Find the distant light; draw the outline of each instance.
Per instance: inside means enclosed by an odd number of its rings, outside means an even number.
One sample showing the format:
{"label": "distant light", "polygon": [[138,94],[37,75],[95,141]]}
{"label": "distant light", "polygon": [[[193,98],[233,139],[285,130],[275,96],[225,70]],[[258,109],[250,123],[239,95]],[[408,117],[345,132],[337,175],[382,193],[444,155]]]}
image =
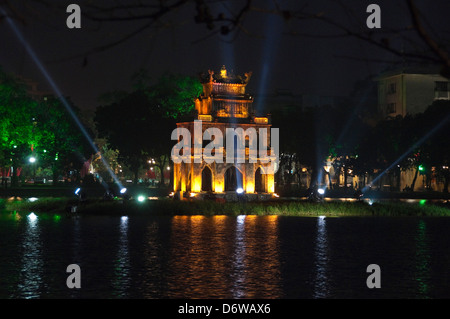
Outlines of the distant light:
{"label": "distant light", "polygon": [[319,188],[318,191],[319,194],[322,195],[325,193],[325,190],[321,188]]}
{"label": "distant light", "polygon": [[273,193],[273,196],[279,198],[280,197],[277,193]]}
{"label": "distant light", "polygon": [[420,170],[418,171],[423,171],[424,170],[424,166],[423,165],[419,165],[418,169]]}
{"label": "distant light", "polygon": [[190,193],[190,197],[194,197],[198,194],[195,193]]}
{"label": "distant light", "polygon": [[46,153],[47,152],[44,148],[43,152]]}
{"label": "distant light", "polygon": [[425,205],[425,204],[427,200],[423,199],[419,201],[419,203],[421,206]]}
{"label": "distant light", "polygon": [[373,204],[373,200],[371,199],[369,199],[368,203],[371,207]]}
{"label": "distant light", "polygon": [[34,157],[30,157],[29,160],[30,163],[35,163],[36,162],[36,158]]}
{"label": "distant light", "polygon": [[37,201],[39,199],[36,197],[31,197],[27,199],[31,202]]}
{"label": "distant light", "polygon": [[75,191],[75,195],[78,195],[79,191],[80,193],[81,188],[77,188]]}
{"label": "distant light", "polygon": [[37,215],[32,212],[32,214],[31,212],[28,216],[28,219],[31,221],[35,221],[37,219]]}
{"label": "distant light", "polygon": [[244,192],[243,188],[237,188],[236,191],[238,194],[242,194]]}
{"label": "distant light", "polygon": [[137,199],[139,202],[143,202],[145,200],[145,196],[141,195],[140,194],[137,198]]}
{"label": "distant light", "polygon": [[120,191],[121,194],[124,194],[127,190],[127,188],[122,188]]}
{"label": "distant light", "polygon": [[239,224],[243,224],[245,221],[246,215],[238,215],[237,218],[237,223]]}
{"label": "distant light", "polygon": [[167,170],[170,170],[170,166],[169,167],[168,165]]}
{"label": "distant light", "polygon": [[324,219],[327,217],[323,215],[319,216],[318,217],[318,218],[323,220]]}
{"label": "distant light", "polygon": [[121,219],[123,222],[127,221],[128,220],[128,216],[122,216]]}

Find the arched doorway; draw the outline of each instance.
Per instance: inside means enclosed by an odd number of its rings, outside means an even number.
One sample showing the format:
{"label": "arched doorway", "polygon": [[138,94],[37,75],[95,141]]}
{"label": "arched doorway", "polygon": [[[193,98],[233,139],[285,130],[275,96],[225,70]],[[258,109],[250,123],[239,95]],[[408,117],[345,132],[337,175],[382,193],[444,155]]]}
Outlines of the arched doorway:
{"label": "arched doorway", "polygon": [[190,191],[191,189],[191,173],[189,173],[186,186],[186,191]]}
{"label": "arched doorway", "polygon": [[256,170],[255,175],[255,192],[259,193],[260,192],[265,192],[264,181],[264,176],[260,167]]}
{"label": "arched doorway", "polygon": [[242,174],[235,166],[231,166],[226,170],[224,178],[225,180],[225,191],[236,191],[236,189],[240,187],[243,188],[243,178]]}
{"label": "arched doorway", "polygon": [[212,173],[209,167],[207,166],[206,165],[202,171],[201,182],[201,190],[204,191],[208,192],[212,191]]}

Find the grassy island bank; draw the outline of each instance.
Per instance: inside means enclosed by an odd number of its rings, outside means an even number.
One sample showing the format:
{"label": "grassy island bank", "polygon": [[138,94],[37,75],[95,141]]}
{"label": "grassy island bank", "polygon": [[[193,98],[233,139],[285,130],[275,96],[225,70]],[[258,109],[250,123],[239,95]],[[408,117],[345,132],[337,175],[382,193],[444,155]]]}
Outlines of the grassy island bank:
{"label": "grassy island bank", "polygon": [[142,215],[165,215],[169,216],[178,215],[228,215],[232,216],[241,215],[270,215],[316,217],[321,216],[334,217],[357,216],[450,216],[450,203],[435,204],[424,201],[413,203],[408,203],[395,201],[375,202],[371,205],[366,202],[326,202],[316,203],[305,201],[279,200],[259,202],[228,202],[222,203],[205,200],[181,201],[169,199],[147,200],[141,202],[134,200],[89,200],[82,202],[72,198],[62,197],[60,198],[40,198],[34,201],[26,200],[0,199],[0,210],[6,213],[18,212],[23,213],[75,214],[84,215],[90,214],[101,215],[131,215],[135,214]]}

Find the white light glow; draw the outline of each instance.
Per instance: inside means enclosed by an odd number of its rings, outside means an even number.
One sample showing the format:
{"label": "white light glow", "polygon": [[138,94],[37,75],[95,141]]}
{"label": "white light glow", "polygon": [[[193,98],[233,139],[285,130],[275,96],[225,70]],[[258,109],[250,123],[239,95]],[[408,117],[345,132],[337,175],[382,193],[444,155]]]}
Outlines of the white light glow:
{"label": "white light glow", "polygon": [[139,202],[143,202],[145,200],[145,196],[141,195],[140,194],[137,198],[137,199]]}
{"label": "white light glow", "polygon": [[31,221],[35,221],[37,219],[37,215],[32,212],[32,214],[31,212],[28,216],[28,219]]}
{"label": "white light glow", "polygon": [[318,192],[321,196],[322,195],[325,193],[325,190],[320,188],[319,187]]}
{"label": "white light glow", "polygon": [[31,202],[37,201],[39,199],[36,197],[31,197],[27,199]]}
{"label": "white light glow", "polygon": [[120,191],[121,194],[124,194],[127,190],[127,188],[122,188]]}
{"label": "white light glow", "polygon": [[30,157],[29,160],[30,163],[35,163],[36,162],[36,158],[34,157]]}
{"label": "white light glow", "polygon": [[236,191],[238,194],[242,194],[244,192],[243,188],[237,188]]}

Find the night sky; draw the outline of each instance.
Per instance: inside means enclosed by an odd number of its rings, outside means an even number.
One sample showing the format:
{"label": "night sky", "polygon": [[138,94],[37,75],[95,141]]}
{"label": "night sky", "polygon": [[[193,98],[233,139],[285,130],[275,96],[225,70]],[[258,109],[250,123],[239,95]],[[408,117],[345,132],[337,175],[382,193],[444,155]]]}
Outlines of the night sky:
{"label": "night sky", "polygon": [[[191,3],[165,16],[157,29],[149,29],[121,44],[100,52],[89,53],[97,47],[114,41],[129,31],[143,25],[142,21],[96,23],[83,16],[81,29],[67,29],[66,23],[67,14],[64,9],[69,3],[79,3],[83,12],[83,1],[47,1],[51,3],[58,3],[59,7],[46,6],[27,1],[34,9],[21,11],[24,22],[14,20],[17,25],[63,93],[71,98],[79,108],[92,109],[99,105],[98,98],[103,93],[117,89],[129,89],[131,76],[140,68],[147,69],[153,82],[166,72],[195,76],[209,69],[219,70],[223,64],[237,73],[254,72],[247,90],[252,93],[272,93],[279,89],[300,93],[317,94],[328,96],[346,96],[350,94],[356,81],[376,75],[387,67],[392,60],[400,61],[398,57],[354,37],[328,37],[340,33],[334,27],[315,21],[285,20],[279,16],[270,13],[252,12],[246,15],[243,24],[247,31],[225,36],[218,33],[212,35],[205,25],[194,23],[195,5]],[[382,28],[373,30],[375,37],[392,28],[411,26],[411,20],[405,1],[278,1],[280,6],[289,10],[306,9],[310,12],[322,12],[327,16],[354,29],[368,31],[365,22],[367,17],[366,8],[369,3],[378,3],[382,9]],[[4,19],[0,19],[0,64],[5,71],[22,75],[40,82],[42,90],[50,90],[45,80]],[[450,9],[449,1],[415,1],[430,32],[439,32],[439,37],[449,35],[450,27],[448,16]],[[413,37],[416,42],[407,41],[401,36],[389,38],[394,47],[415,48],[420,51],[425,47],[421,40]],[[215,13],[236,11],[244,1],[221,1],[211,8]],[[274,1],[255,1],[253,5],[267,8],[273,5]],[[307,36],[287,35],[293,30]],[[311,36],[315,34],[327,35],[323,39]]]}

